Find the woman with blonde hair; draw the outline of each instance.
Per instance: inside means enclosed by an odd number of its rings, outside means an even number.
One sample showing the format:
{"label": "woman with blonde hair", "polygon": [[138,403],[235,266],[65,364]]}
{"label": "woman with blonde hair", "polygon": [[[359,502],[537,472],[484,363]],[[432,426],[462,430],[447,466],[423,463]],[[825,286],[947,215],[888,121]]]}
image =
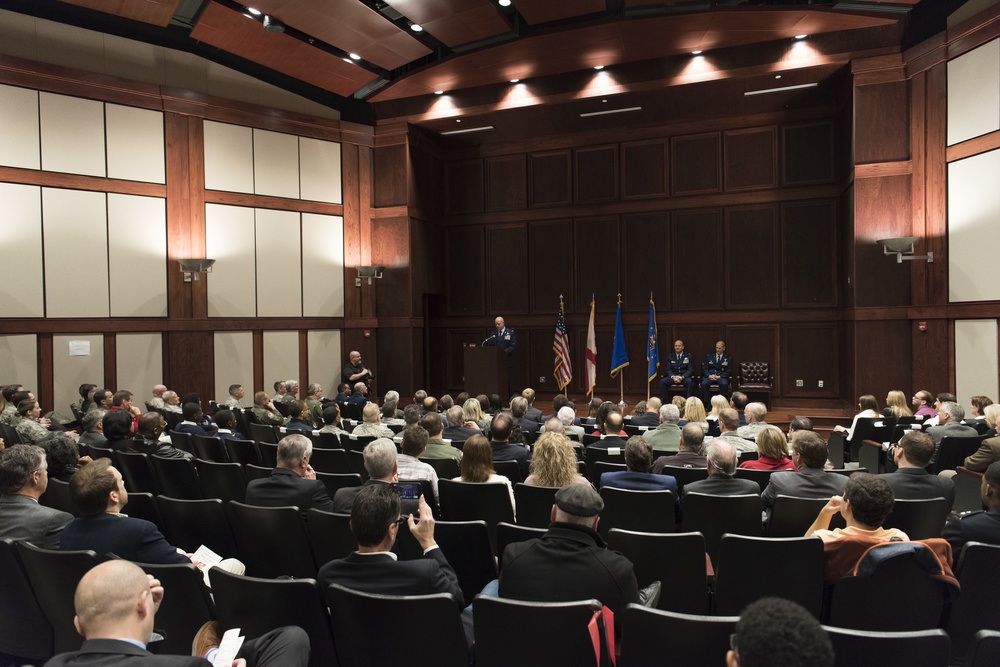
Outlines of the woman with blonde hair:
{"label": "woman with blonde hair", "polygon": [[545,432],[537,440],[532,451],[529,476],[524,483],[528,485],[554,487],[561,487],[576,483],[590,485],[589,481],[578,472],[577,458],[574,450],[566,436],[553,432]]}
{"label": "woman with blonde hair", "polygon": [[729,403],[725,396],[721,394],[714,394],[709,401],[712,408],[710,412],[706,417],[707,420],[718,420],[721,411],[729,407]]}
{"label": "woman with blonde hair", "polygon": [[682,417],[685,423],[695,423],[701,426],[704,431],[708,432],[708,425],[704,405],[701,399],[692,395],[686,399]]}
{"label": "woman with blonde hair", "polygon": [[480,401],[476,398],[470,398],[463,404],[464,418],[466,422],[474,422],[481,430],[486,431],[489,427],[490,423],[490,419],[483,413]]}
{"label": "woman with blonde hair", "polygon": [[903,391],[897,390],[892,390],[888,392],[886,399],[886,406],[882,411],[882,415],[886,417],[909,417],[913,415],[908,403],[907,399]]}
{"label": "woman with blonde hair", "polygon": [[492,448],[487,438],[481,435],[474,435],[468,439],[462,449],[463,455],[460,465],[461,475],[454,480],[469,483],[498,483],[505,484],[509,493],[512,509],[515,503],[511,483],[507,477],[497,474],[493,466]]}
{"label": "woman with blonde hair", "polygon": [[991,404],[985,408],[984,412],[986,424],[990,427],[986,434],[986,438],[995,437],[997,434],[997,422],[1000,417],[1000,405],[996,404]]}
{"label": "woman with blonde hair", "polygon": [[762,470],[799,470],[787,455],[788,449],[788,442],[786,436],[778,429],[773,427],[762,430],[757,437],[758,459],[746,461],[740,464],[739,468]]}

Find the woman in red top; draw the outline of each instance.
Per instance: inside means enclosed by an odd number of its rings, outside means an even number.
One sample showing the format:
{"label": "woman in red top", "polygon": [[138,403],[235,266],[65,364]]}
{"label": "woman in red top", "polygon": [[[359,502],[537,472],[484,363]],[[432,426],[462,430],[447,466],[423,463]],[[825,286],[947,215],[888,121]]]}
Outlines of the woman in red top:
{"label": "woman in red top", "polygon": [[788,458],[787,453],[788,444],[785,435],[778,428],[769,428],[760,432],[756,439],[759,453],[759,459],[747,461],[740,464],[740,468],[764,470],[798,470],[794,463]]}

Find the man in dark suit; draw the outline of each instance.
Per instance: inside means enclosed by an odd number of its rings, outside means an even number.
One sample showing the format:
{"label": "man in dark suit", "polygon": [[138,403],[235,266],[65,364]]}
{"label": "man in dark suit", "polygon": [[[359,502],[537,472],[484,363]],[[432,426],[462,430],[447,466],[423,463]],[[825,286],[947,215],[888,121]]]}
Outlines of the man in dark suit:
{"label": "man in dark suit", "polygon": [[708,406],[710,399],[709,389],[713,383],[718,384],[722,396],[728,395],[728,388],[732,365],[732,357],[725,352],[725,342],[720,340],[715,345],[715,353],[707,355],[706,359],[702,366],[702,375],[701,390],[704,403]]}
{"label": "man in dark suit", "polygon": [[525,413],[525,417],[534,421],[540,424],[543,422],[543,412],[537,408],[533,407],[533,402],[536,397],[535,391],[530,387],[522,390],[521,395],[528,401],[528,407]]}
{"label": "man in dark suit", "polygon": [[722,496],[728,496],[750,494],[758,495],[761,491],[758,483],[752,480],[734,477],[738,458],[736,449],[733,443],[724,438],[714,438],[708,443],[706,459],[708,474],[706,479],[686,484],[684,488],[685,497],[690,492]]}
{"label": "man in dark suit", "polygon": [[622,433],[623,417],[620,412],[613,410],[606,414],[604,422],[604,434],[601,439],[591,444],[590,446],[603,449],[614,448],[624,448],[626,444],[626,440],[620,435]]}
{"label": "man in dark suit", "polygon": [[516,350],[517,340],[516,332],[512,329],[506,327],[503,316],[495,318],[495,333],[487,339],[485,345],[500,347],[507,357],[508,382],[508,397],[513,396],[513,385],[514,373],[513,354]]}
{"label": "man in dark suit", "polygon": [[41,505],[38,500],[48,487],[47,462],[44,449],[35,445],[9,446],[0,453],[0,538],[28,541],[37,546],[48,549],[58,549],[60,536],[63,529],[74,518],[71,514]]}
{"label": "man in dark suit", "polygon": [[356,494],[351,511],[351,529],[358,543],[358,550],[345,558],[330,561],[320,569],[317,577],[323,589],[334,583],[353,589],[370,593],[400,595],[423,595],[447,592],[453,596],[459,609],[464,608],[464,600],[457,576],[434,539],[434,521],[431,509],[422,496],[419,502],[419,521],[411,514],[406,518],[410,532],[423,550],[423,559],[398,561],[390,551],[396,539],[401,518],[401,504],[397,490],[386,484],[374,484],[362,487]]}
{"label": "man in dark suit", "polygon": [[175,427],[174,431],[180,433],[186,433],[194,435],[209,436],[215,435],[215,430],[209,431],[202,425],[203,421],[203,412],[201,406],[196,403],[187,403],[182,407],[184,420]]}
{"label": "man in dark suit", "polygon": [[1000,460],[989,465],[983,476],[981,487],[981,495],[986,511],[970,512],[951,516],[944,527],[941,536],[951,544],[956,561],[961,550],[965,543],[973,541],[996,545],[1000,545]]}
{"label": "man in dark suit", "polygon": [[881,476],[892,489],[896,500],[915,500],[941,497],[947,499],[949,508],[953,505],[955,492],[953,480],[947,477],[929,474],[926,470],[934,451],[934,442],[930,435],[919,431],[908,431],[891,450],[898,468],[895,472]]}
{"label": "man in dark suit", "polygon": [[529,460],[529,451],[525,446],[518,444],[511,444],[509,440],[512,430],[514,419],[510,412],[500,412],[493,418],[490,429],[491,445],[494,461],[517,461],[521,470],[522,478],[526,478],[528,474]]}
{"label": "man in dark suit", "polygon": [[762,503],[769,516],[777,495],[783,495],[806,498],[828,498],[842,495],[848,479],[846,476],[835,473],[827,473],[824,468],[828,455],[827,443],[815,432],[799,432],[792,443],[792,462],[798,467],[798,472],[790,471],[774,472],[762,494]]}
{"label": "man in dark suit", "polygon": [[633,426],[646,426],[654,429],[660,424],[659,411],[663,401],[654,396],[647,399],[645,412],[641,415],[633,417],[629,423]]}
{"label": "man in dark suit", "polygon": [[[193,667],[210,666],[219,645],[218,623],[213,621],[205,625],[195,637],[196,656],[156,655],[146,650],[153,635],[155,615],[163,598],[164,590],[158,581],[134,564],[124,560],[110,560],[94,567],[81,578],[74,596],[76,612],[74,623],[78,632],[86,638],[79,651],[58,654],[46,663],[46,667],[61,667],[65,665],[82,665],[106,667]],[[244,642],[236,655],[250,667],[304,667],[309,663],[310,648],[308,635],[300,627],[286,626]]]}
{"label": "man in dark suit", "polygon": [[523,396],[519,396],[512,399],[510,405],[511,413],[521,426],[525,438],[524,443],[531,444],[536,440],[540,430],[540,424],[532,419],[527,418],[526,413],[528,406],[528,401]]}
{"label": "man in dark suit", "polygon": [[347,514],[351,512],[355,497],[360,490],[366,486],[377,484],[392,484],[398,481],[397,451],[394,442],[387,438],[379,438],[368,444],[363,450],[364,466],[369,476],[362,486],[340,488],[334,495],[332,512]]}
{"label": "man in dark suit", "polygon": [[465,421],[463,408],[456,405],[449,409],[445,414],[447,425],[443,432],[442,437],[449,440],[463,442],[474,435],[482,435],[482,431],[477,427],[469,426]]}
{"label": "man in dark suit", "polygon": [[323,483],[317,480],[315,472],[309,464],[312,451],[312,443],[308,438],[300,434],[291,434],[281,439],[278,444],[277,457],[277,466],[272,471],[269,477],[252,481],[247,485],[246,504],[268,507],[297,506],[304,518],[307,514],[311,506],[324,511],[332,511],[333,504]]}
{"label": "man in dark suit", "polygon": [[668,389],[672,386],[684,386],[686,398],[693,395],[693,382],[692,378],[693,370],[690,354],[685,351],[683,341],[678,339],[674,344],[674,352],[667,354],[667,375],[661,381],[661,397],[664,402],[669,402],[669,394]]}
{"label": "man in dark suit", "polygon": [[609,487],[629,490],[646,491],[669,490],[674,494],[675,501],[679,499],[676,480],[672,475],[654,474],[650,472],[653,462],[653,450],[651,444],[639,436],[632,436],[627,440],[624,455],[627,470],[623,471],[606,472],[601,475],[600,482],[600,487]]}

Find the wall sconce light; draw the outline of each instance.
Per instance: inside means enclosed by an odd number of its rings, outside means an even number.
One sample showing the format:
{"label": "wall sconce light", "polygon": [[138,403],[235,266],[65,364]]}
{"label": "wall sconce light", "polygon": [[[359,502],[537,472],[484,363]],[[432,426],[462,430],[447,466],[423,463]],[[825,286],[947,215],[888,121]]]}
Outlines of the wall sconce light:
{"label": "wall sconce light", "polygon": [[925,255],[915,255],[914,246],[922,240],[917,237],[901,237],[895,238],[877,240],[876,243],[883,248],[884,255],[896,255],[897,263],[901,263],[905,260],[914,260],[925,259],[929,263],[933,263],[933,252],[929,252]]}
{"label": "wall sconce light", "polygon": [[212,272],[212,268],[216,260],[214,259],[203,259],[193,258],[191,259],[179,259],[180,269],[184,276],[184,282],[191,282],[199,279],[199,274]]}
{"label": "wall sconce light", "polygon": [[373,285],[373,279],[381,279],[383,275],[384,266],[357,266],[358,277],[356,279],[355,283],[356,287],[361,287],[362,283],[362,278],[367,278],[367,285]]}

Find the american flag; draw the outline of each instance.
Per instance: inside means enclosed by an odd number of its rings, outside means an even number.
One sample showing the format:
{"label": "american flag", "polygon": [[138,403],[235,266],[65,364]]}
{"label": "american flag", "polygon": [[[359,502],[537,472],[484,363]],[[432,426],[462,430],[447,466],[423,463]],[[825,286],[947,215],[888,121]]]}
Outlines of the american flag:
{"label": "american flag", "polygon": [[558,385],[559,390],[563,390],[572,380],[572,370],[568,342],[568,338],[564,315],[564,307],[562,297],[560,297],[560,304],[557,319],[556,330],[553,345],[555,356],[554,376]]}

